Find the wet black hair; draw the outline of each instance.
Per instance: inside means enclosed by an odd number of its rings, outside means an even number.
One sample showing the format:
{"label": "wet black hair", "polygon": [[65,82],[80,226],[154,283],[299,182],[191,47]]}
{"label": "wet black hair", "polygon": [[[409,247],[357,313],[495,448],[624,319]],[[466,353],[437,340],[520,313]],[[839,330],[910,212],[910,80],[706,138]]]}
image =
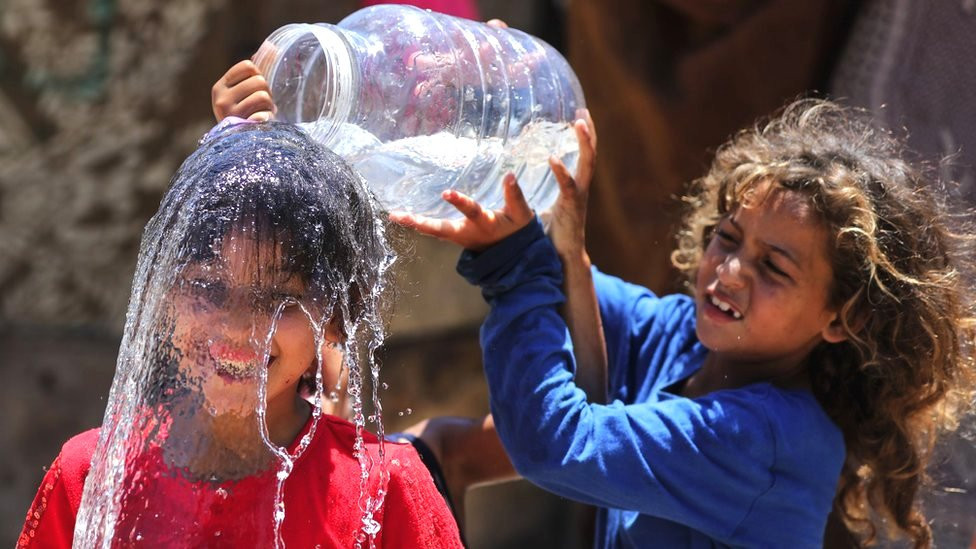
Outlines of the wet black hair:
{"label": "wet black hair", "polygon": [[178,170],[160,207],[161,213],[170,209],[182,210],[172,220],[183,218],[187,228],[174,232],[183,236],[175,253],[184,264],[201,262],[213,258],[228,235],[242,232],[255,242],[271,243],[280,256],[273,259],[280,274],[301,276],[307,296],[326,303],[345,302],[349,309],[333,312],[349,316],[343,322],[357,322],[367,306],[364,300],[375,291],[390,255],[386,244],[378,207],[358,175],[336,154],[312,140],[301,130],[290,124],[266,122],[241,124],[212,132]]}

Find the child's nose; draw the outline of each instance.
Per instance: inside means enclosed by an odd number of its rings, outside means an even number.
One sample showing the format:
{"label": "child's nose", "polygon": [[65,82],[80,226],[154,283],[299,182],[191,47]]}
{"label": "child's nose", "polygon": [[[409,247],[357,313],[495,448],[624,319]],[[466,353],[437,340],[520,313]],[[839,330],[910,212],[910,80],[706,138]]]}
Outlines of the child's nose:
{"label": "child's nose", "polygon": [[743,287],[745,283],[744,269],[740,259],[735,254],[730,254],[717,266],[716,273],[719,283],[730,289],[737,289]]}
{"label": "child's nose", "polygon": [[262,340],[270,327],[270,320],[250,303],[241,301],[236,301],[221,310],[219,317],[213,319],[216,325],[228,335],[243,338],[245,341],[261,331],[259,336]]}

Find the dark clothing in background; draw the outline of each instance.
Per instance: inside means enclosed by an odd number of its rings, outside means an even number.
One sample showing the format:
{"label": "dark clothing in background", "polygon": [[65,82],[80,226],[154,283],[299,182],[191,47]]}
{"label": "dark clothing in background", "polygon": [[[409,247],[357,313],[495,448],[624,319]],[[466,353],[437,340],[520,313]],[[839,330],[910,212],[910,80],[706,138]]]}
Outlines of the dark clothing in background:
{"label": "dark clothing in background", "polygon": [[589,254],[603,270],[661,293],[676,286],[674,272],[668,268],[673,229],[682,214],[678,198],[688,183],[706,172],[712,152],[732,134],[810,90],[823,89],[854,12],[851,0],[740,0],[736,1],[680,0],[649,2],[645,0],[617,0],[609,2],[579,1],[571,2],[567,43],[570,60],[579,77],[600,136],[596,178],[591,195],[588,230]]}
{"label": "dark clothing in background", "polygon": [[948,156],[948,161],[941,165],[940,178],[960,184],[957,190],[971,204],[976,204],[976,40],[976,0],[943,0],[936,2],[912,0],[867,0],[864,4],[831,82],[831,94],[844,101],[870,110],[881,124],[899,132],[907,131],[909,147],[933,164]]}

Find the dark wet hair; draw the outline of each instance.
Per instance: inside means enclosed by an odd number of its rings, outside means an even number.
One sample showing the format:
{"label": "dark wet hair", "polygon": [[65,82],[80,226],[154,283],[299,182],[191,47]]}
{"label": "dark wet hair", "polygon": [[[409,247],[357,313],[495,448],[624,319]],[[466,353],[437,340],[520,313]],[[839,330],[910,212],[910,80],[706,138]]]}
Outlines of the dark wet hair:
{"label": "dark wet hair", "polygon": [[369,296],[379,283],[390,254],[385,242],[378,207],[359,177],[341,158],[309,138],[303,131],[289,124],[269,122],[260,124],[242,123],[208,136],[180,168],[160,206],[160,210],[191,208],[193,212],[182,212],[188,226],[176,233],[184,236],[175,254],[186,264],[205,261],[217,255],[224,239],[233,233],[243,233],[250,241],[271,243],[279,257],[272,258],[279,274],[301,277],[307,296],[324,304],[346,302],[349,310],[333,312],[345,316],[344,322],[358,322]]}
{"label": "dark wet hair", "polygon": [[[361,359],[372,365],[372,355],[383,339],[382,313],[386,274],[395,257],[387,243],[379,207],[360,178],[340,157],[316,142],[297,127],[282,122],[240,123],[213,129],[177,171],[155,217],[146,225],[128,318],[142,322],[143,310],[160,307],[149,302],[154,294],[143,289],[164,287],[179,288],[182,271],[220,256],[228,244],[254,251],[270,250],[274,257],[258,257],[260,274],[280,283],[296,276],[303,282],[301,301],[320,322],[328,322],[345,336],[344,351],[350,369]],[[154,351],[156,367],[152,377],[162,380],[178,378],[179,349],[167,347],[173,321],[164,314],[156,318]],[[312,395],[314,387],[311,370],[300,382],[299,392]]]}

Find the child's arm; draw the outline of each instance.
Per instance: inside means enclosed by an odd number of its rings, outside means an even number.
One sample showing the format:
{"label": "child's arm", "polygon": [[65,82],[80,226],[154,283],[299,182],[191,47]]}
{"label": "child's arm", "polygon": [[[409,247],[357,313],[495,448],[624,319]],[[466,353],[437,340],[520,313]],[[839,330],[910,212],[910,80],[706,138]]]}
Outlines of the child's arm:
{"label": "child's arm", "polygon": [[597,139],[594,125],[588,111],[583,110],[583,118],[574,124],[580,151],[577,173],[574,178],[563,163],[555,158],[550,158],[550,165],[560,186],[560,193],[550,212],[549,234],[563,266],[563,288],[567,299],[561,310],[571,336],[576,364],[575,380],[577,385],[585,391],[590,402],[605,403],[607,396],[607,351],[590,260],[585,248],[585,224],[588,193],[594,169]]}
{"label": "child's arm", "polygon": [[[563,256],[567,303],[563,312],[574,341],[574,351],[578,364],[576,381],[585,390],[591,401],[602,402],[606,399],[606,350],[590,265],[583,243],[587,193],[592,175],[595,156],[596,135],[588,112],[584,112],[585,118],[574,124],[580,146],[579,168],[574,179],[560,160],[552,159],[551,165],[560,185],[560,195],[551,212],[551,237]],[[425,441],[434,453],[446,478],[448,489],[463,523],[464,496],[468,488],[480,484],[510,480],[518,477],[498,437],[492,416],[481,419],[438,417],[426,420],[407,430]],[[458,243],[469,249],[480,249],[493,242],[492,230],[506,237],[512,228],[524,226],[531,215],[513,179],[505,179],[507,210],[499,212],[486,212],[471,200],[453,193],[445,193],[445,199],[476,214],[461,222],[446,222],[402,214],[390,216],[396,221],[430,235]],[[479,233],[479,221],[485,229]]]}
{"label": "child's arm", "polygon": [[[551,211],[551,237],[563,263],[567,301],[563,311],[574,345],[574,354],[577,360],[577,383],[595,403],[606,400],[607,353],[589,259],[585,251],[584,232],[587,199],[596,153],[596,134],[588,111],[583,111],[584,118],[574,123],[580,150],[579,168],[574,179],[562,162],[554,158],[549,161],[560,185],[560,194]],[[457,208],[466,217],[458,221],[436,219],[399,212],[391,214],[391,220],[425,234],[453,242],[475,252],[483,250],[511,235],[528,224],[533,215],[513,175],[509,173],[504,180],[505,205],[502,210],[489,211],[469,197],[453,190],[443,191],[442,197]]]}
{"label": "child's arm", "polygon": [[254,63],[249,60],[243,60],[231,67],[212,87],[212,107],[215,117],[218,122],[229,116],[236,116],[242,118],[259,121],[268,121],[272,116],[275,109],[267,82]]}

